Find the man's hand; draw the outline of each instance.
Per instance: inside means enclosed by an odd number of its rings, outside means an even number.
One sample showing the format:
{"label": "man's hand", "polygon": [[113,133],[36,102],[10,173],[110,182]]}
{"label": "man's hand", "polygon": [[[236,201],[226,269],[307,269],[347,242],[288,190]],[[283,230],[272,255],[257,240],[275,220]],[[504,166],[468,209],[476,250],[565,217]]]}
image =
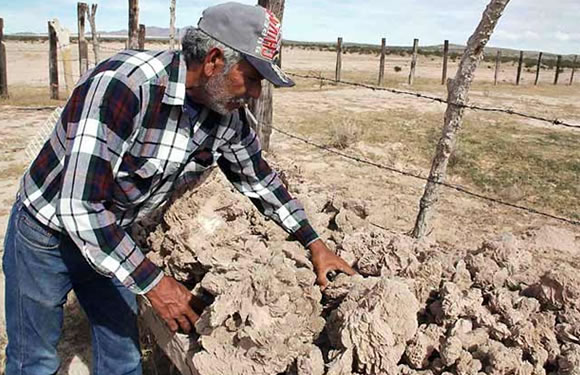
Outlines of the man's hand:
{"label": "man's hand", "polygon": [[312,256],[312,261],[317,277],[317,283],[323,291],[327,286],[329,282],[327,276],[328,273],[332,271],[340,271],[352,276],[357,273],[341,258],[332,252],[325,244],[322,240],[317,240],[309,246]]}
{"label": "man's hand", "polygon": [[165,275],[158,284],[151,290],[146,295],[152,306],[156,312],[166,323],[172,332],[176,332],[180,328],[186,333],[190,333],[195,323],[199,319],[199,315],[192,309],[195,307],[200,311],[206,306],[194,296],[190,292],[187,288],[173,278]]}

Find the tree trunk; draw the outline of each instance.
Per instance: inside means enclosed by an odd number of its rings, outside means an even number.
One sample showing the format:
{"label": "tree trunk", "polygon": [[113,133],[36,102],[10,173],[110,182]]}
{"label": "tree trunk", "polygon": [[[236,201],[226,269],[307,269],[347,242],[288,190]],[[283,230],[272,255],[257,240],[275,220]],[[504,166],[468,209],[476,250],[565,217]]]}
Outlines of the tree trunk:
{"label": "tree trunk", "polygon": [[420,209],[412,235],[417,238],[423,237],[428,231],[429,220],[434,206],[438,199],[439,193],[439,183],[444,182],[449,158],[455,150],[456,136],[462,125],[463,108],[454,104],[462,105],[468,103],[468,94],[474,77],[474,73],[483,56],[484,49],[492,34],[498,21],[510,0],[491,0],[485,11],[479,24],[474,33],[468,41],[467,46],[454,79],[448,82],[448,102],[453,104],[448,104],[442,135],[439,141],[424,194],[420,202]]}
{"label": "tree trunk", "polygon": [[[249,107],[256,118],[257,122],[255,130],[261,142],[263,151],[268,151],[270,148],[270,138],[272,131],[273,105],[273,85],[265,80],[262,82],[262,91],[259,99],[255,100],[254,99],[250,100]],[[269,10],[279,19],[282,25],[285,4],[285,0],[259,0],[257,4]]]}
{"label": "tree trunk", "polygon": [[139,33],[139,0],[129,0],[129,11],[128,34],[128,40],[127,49],[139,49],[139,39],[138,41]]}
{"label": "tree trunk", "polygon": [[100,59],[100,50],[99,42],[96,25],[96,15],[98,4],[92,4],[91,9],[89,15],[89,20],[91,28],[92,40],[94,57],[96,66],[99,63]]}

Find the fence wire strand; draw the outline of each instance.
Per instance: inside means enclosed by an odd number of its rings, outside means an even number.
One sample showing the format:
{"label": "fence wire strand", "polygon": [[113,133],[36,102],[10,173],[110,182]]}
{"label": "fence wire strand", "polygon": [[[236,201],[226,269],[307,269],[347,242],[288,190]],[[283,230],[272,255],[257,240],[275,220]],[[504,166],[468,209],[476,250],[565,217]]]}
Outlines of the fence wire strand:
{"label": "fence wire strand", "polygon": [[359,163],[372,166],[395,173],[427,182],[432,182],[436,184],[459,192],[479,199],[484,200],[530,213],[546,217],[563,222],[575,225],[580,226],[580,221],[543,212],[536,209],[523,206],[507,202],[496,198],[490,197],[477,193],[471,191],[461,186],[438,181],[423,176],[419,174],[403,170],[368,160],[361,157],[350,155],[335,149],[312,141],[308,139],[288,132],[273,126],[272,129],[290,138],[297,140],[325,151]]}
{"label": "fence wire strand", "polygon": [[349,86],[365,88],[375,91],[386,91],[394,94],[411,96],[416,97],[463,108],[468,109],[485,112],[492,112],[508,114],[530,119],[549,123],[555,126],[560,126],[564,127],[580,129],[580,124],[571,124],[558,119],[552,119],[536,115],[528,114],[510,109],[497,108],[491,107],[485,107],[478,105],[474,105],[459,103],[453,103],[439,97],[424,94],[416,92],[377,86],[361,83],[342,80],[338,80],[308,74],[288,73],[288,75],[301,78],[308,79],[318,80],[322,82],[337,83]]}

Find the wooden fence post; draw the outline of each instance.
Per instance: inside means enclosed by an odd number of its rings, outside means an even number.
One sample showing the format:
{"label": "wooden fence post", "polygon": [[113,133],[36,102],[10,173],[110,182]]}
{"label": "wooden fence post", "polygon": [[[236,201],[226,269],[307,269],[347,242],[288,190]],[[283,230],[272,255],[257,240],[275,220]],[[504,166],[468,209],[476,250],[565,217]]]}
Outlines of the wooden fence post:
{"label": "wooden fence post", "polygon": [[468,96],[475,72],[483,56],[484,49],[500,17],[510,0],[491,0],[483,14],[482,18],[474,33],[469,39],[454,80],[449,80],[448,87],[448,102],[454,104],[448,104],[445,116],[445,121],[443,129],[432,164],[430,175],[420,202],[420,208],[413,232],[413,237],[420,238],[428,233],[428,227],[432,209],[439,197],[439,184],[444,183],[450,155],[455,151],[456,137],[461,127],[464,108],[459,106],[468,102]]}
{"label": "wooden fence post", "polygon": [[[262,84],[262,89],[260,97],[258,100],[250,100],[249,107],[256,118],[257,122],[255,126],[255,130],[262,144],[263,151],[268,151],[270,148],[270,139],[272,131],[273,107],[273,94],[274,88],[272,84],[264,80]],[[279,20],[283,25],[283,19],[285,4],[285,0],[258,0],[258,5],[259,5],[271,11]]]}
{"label": "wooden fence post", "polygon": [[89,13],[89,21],[91,28],[91,32],[95,65],[99,64],[100,58],[100,51],[99,40],[96,25],[96,15],[98,4],[92,4],[91,9]]}
{"label": "wooden fence post", "polygon": [[442,84],[443,86],[446,82],[447,78],[448,64],[449,44],[449,40],[445,40],[444,43],[443,56]]}
{"label": "wooden fence post", "polygon": [[50,87],[51,99],[59,100],[59,88],[58,65],[57,42],[57,36],[56,31],[54,27],[50,21],[48,23],[49,47],[49,83]]}
{"label": "wooden fence post", "polygon": [[335,75],[335,79],[337,82],[341,80],[342,60],[342,49],[343,39],[342,37],[338,37],[337,44],[337,57]]}
{"label": "wooden fence post", "polygon": [[524,51],[520,51],[519,59],[518,64],[517,74],[516,81],[516,85],[519,85],[520,83],[522,70],[523,64]]}
{"label": "wooden fence post", "polygon": [[412,58],[409,76],[408,81],[409,85],[413,85],[415,76],[415,72],[417,61],[418,45],[419,41],[418,39],[414,39],[413,46]]}
{"label": "wooden fence post", "polygon": [[381,43],[380,65],[379,70],[378,84],[380,87],[383,83],[384,79],[385,68],[386,50],[386,38],[382,38]]}
{"label": "wooden fence post", "polygon": [[6,50],[4,40],[3,27],[4,29],[4,22],[3,18],[0,18],[0,98],[8,98],[9,94],[8,92],[7,71],[6,54]]}
{"label": "wooden fence post", "polygon": [[129,0],[129,11],[128,34],[128,40],[127,49],[139,49],[139,43],[138,39],[139,33],[139,0]]}
{"label": "wooden fence post", "polygon": [[88,45],[87,41],[85,37],[85,31],[86,15],[88,11],[88,4],[80,2],[77,5],[78,34],[79,61],[79,72],[81,76],[88,70]]}
{"label": "wooden fence post", "polygon": [[536,75],[534,85],[537,85],[539,81],[541,66],[543,54],[542,52],[539,52],[538,58],[537,65]]}
{"label": "wooden fence post", "polygon": [[138,49],[140,50],[144,50],[145,48],[146,30],[146,26],[142,24],[139,25],[138,45]]}
{"label": "wooden fence post", "polygon": [[556,69],[554,81],[554,85],[557,85],[558,83],[560,71],[560,69],[562,57],[563,56],[559,55],[557,57]]}
{"label": "wooden fence post", "polygon": [[569,85],[573,85],[574,77],[576,68],[577,60],[578,55],[575,55],[574,58],[570,79]]}
{"label": "wooden fence post", "polygon": [[496,56],[495,68],[494,81],[494,85],[497,85],[498,83],[499,74],[501,65],[501,52],[502,51],[498,50]]}
{"label": "wooden fence post", "polygon": [[171,0],[170,5],[170,28],[169,32],[170,42],[170,50],[174,50],[175,48],[175,18],[176,4],[176,0]]}

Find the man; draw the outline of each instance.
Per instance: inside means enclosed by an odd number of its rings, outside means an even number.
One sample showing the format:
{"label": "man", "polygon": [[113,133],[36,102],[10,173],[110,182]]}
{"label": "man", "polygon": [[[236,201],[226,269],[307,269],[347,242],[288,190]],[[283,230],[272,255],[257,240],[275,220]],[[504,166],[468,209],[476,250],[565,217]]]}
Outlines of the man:
{"label": "man", "polygon": [[166,275],[145,257],[127,231],[130,225],[167,202],[172,191],[201,182],[204,173],[217,164],[239,191],[250,198],[259,210],[310,249],[318,283],[324,288],[329,271],[354,272],[344,261],[329,251],[310,225],[301,205],[289,195],[277,176],[262,158],[259,142],[249,124],[243,104],[250,98],[259,98],[263,77],[278,86],[292,86],[293,82],[275,65],[281,42],[279,21],[262,7],[228,3],[205,9],[197,29],[189,28],[182,41],[182,51],[150,52],[124,51],[101,63],[81,79],[68,101],[52,134],[23,178],[17,200],[13,208],[5,241],[6,311],[8,337],[6,375],[23,374],[55,374],[59,366],[56,348],[62,325],[62,307],[69,291],[73,288],[92,326],[93,374],[141,374],[136,317],[136,294],[145,295],[171,329],[190,332],[199,315],[192,309],[201,305],[183,285]]}

